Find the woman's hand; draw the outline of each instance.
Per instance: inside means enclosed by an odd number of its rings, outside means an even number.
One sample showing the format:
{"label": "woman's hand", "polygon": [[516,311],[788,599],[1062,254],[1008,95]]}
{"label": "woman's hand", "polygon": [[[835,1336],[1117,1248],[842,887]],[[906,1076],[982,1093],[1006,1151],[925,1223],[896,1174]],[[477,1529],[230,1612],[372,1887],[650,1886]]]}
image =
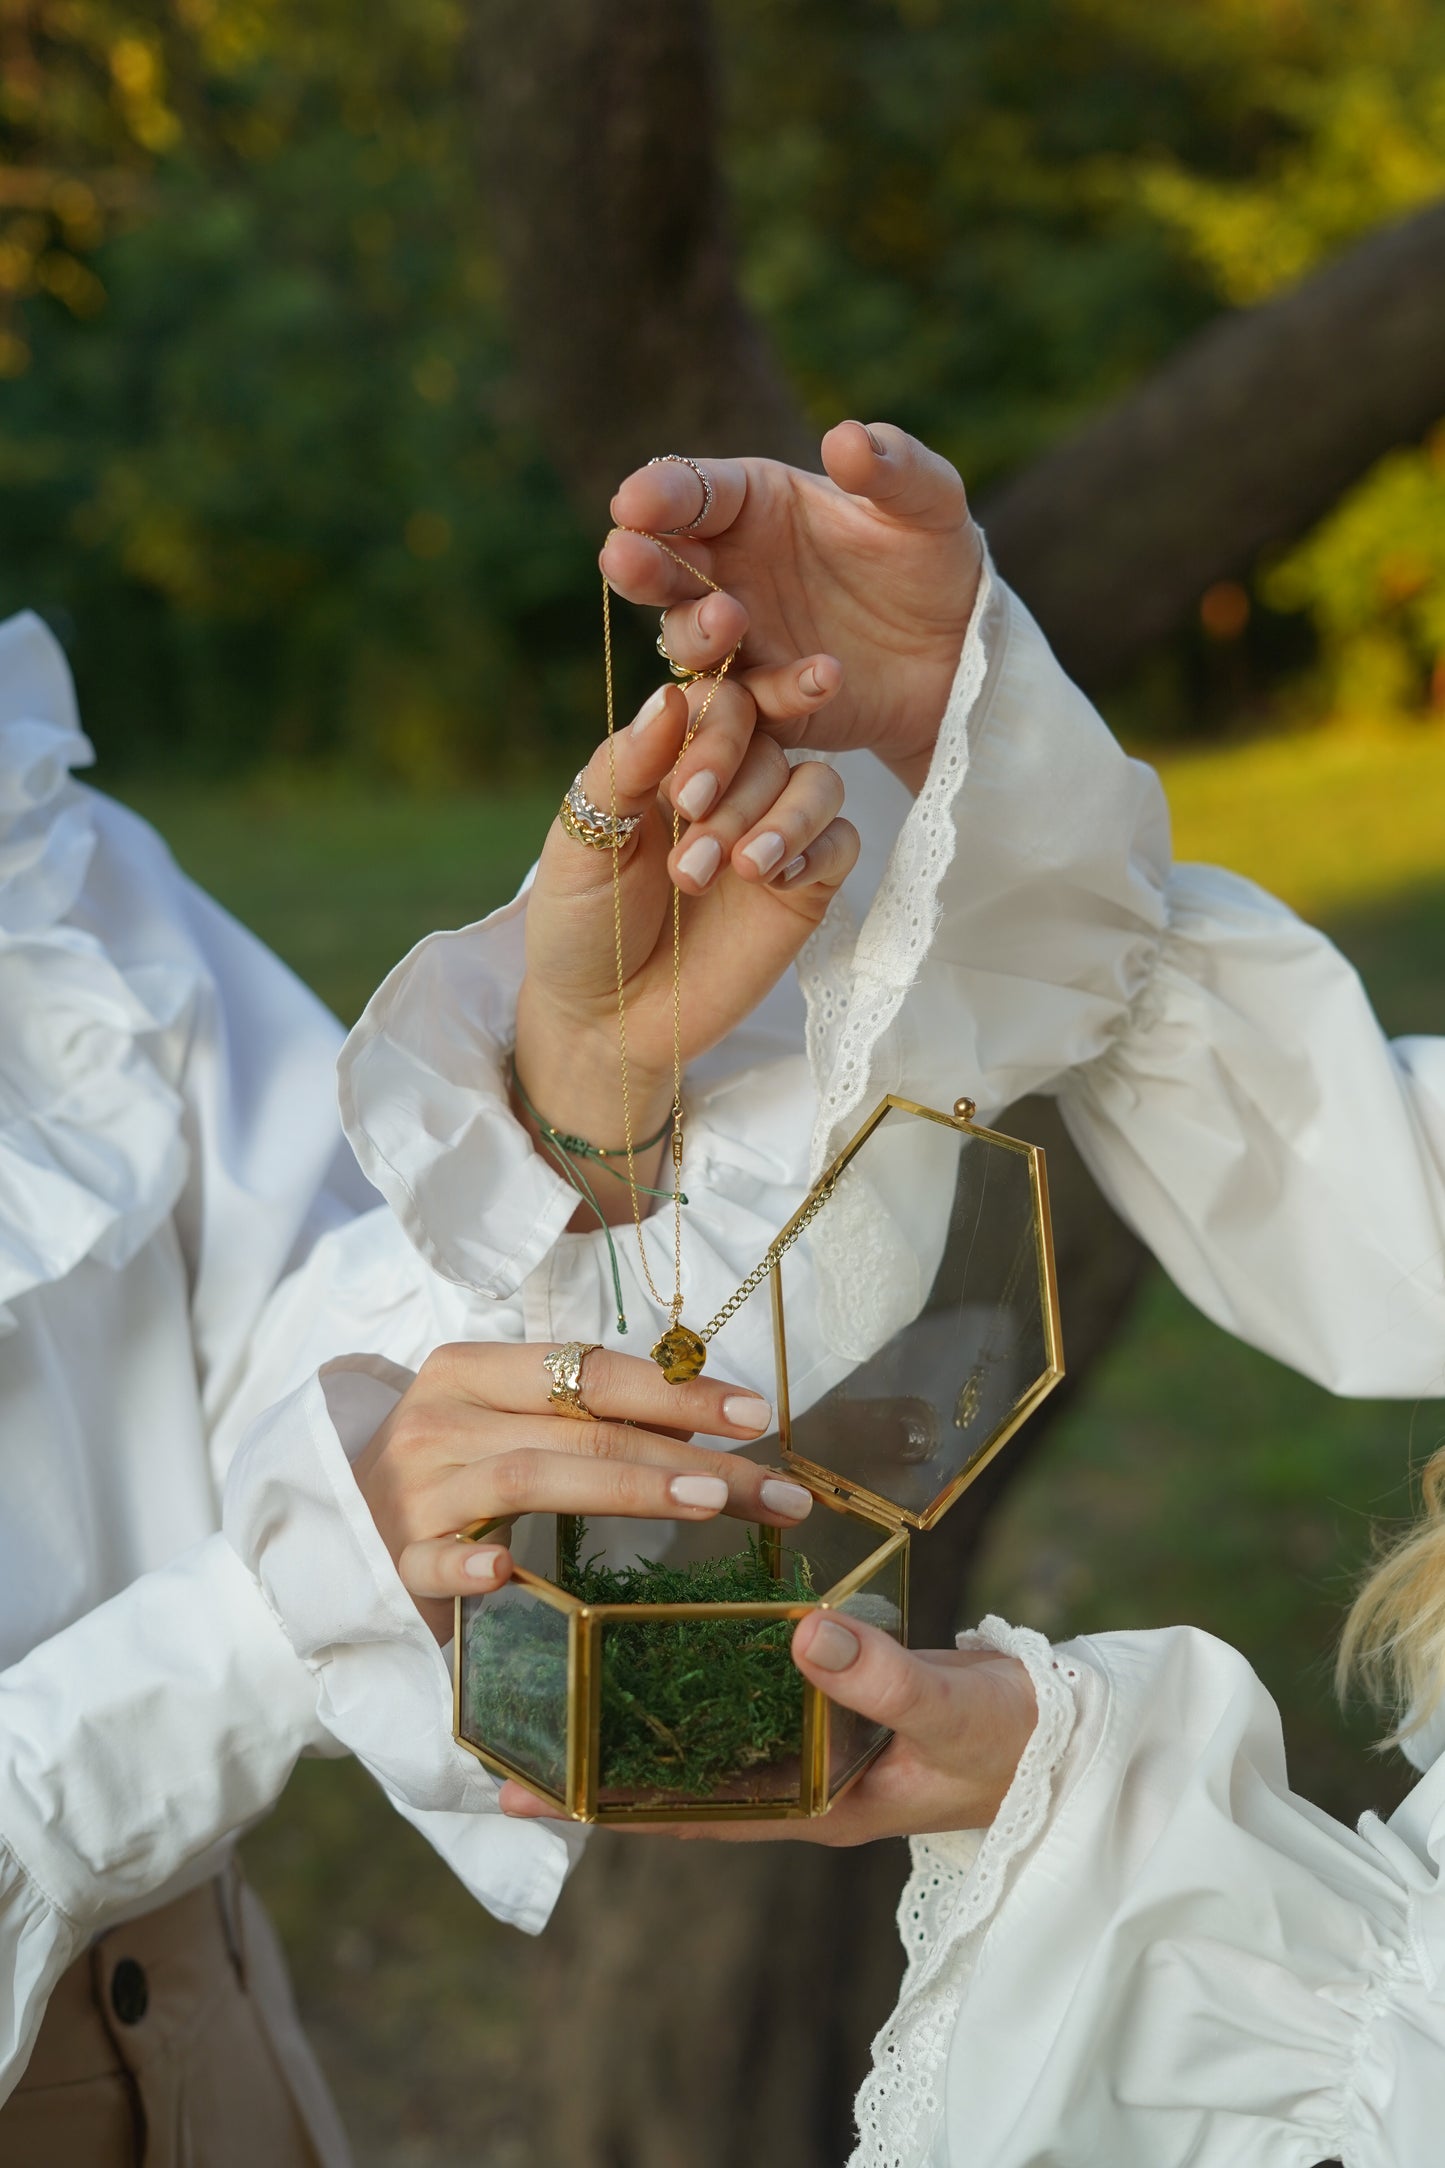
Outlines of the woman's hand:
{"label": "woman's hand", "polygon": [[[684,1065],[718,1042],[755,1007],[795,958],[857,858],[857,832],[841,817],[842,784],[830,765],[809,761],[791,768],[775,740],[757,732],[752,696],[730,679],[660,690],[611,744],[598,748],[583,774],[586,796],[605,811],[610,809],[613,768],[619,816],[640,816],[641,827],[619,853],[631,1114],[634,1138],[648,1138],[665,1120],[672,1097],[673,1013],[672,896],[681,892],[680,1044]],[[582,845],[557,822],[547,836],[526,910],[526,972],[518,999],[516,1067],[527,1097],[550,1124],[613,1149],[625,1134],[619,1075],[613,852]],[[631,1208],[624,1183],[597,1183],[599,1200],[619,1219]],[[678,757],[690,721],[711,692],[706,720],[679,764]],[[665,790],[687,821],[675,851]],[[640,1182],[651,1184],[660,1149],[637,1167]]]}
{"label": "woman's hand", "polygon": [[712,1380],[670,1385],[653,1362],[596,1348],[585,1356],[581,1389],[597,1420],[590,1422],[558,1413],[540,1345],[459,1344],[437,1348],[354,1465],[356,1481],[402,1579],[439,1642],[451,1638],[452,1598],[496,1589],[511,1572],[505,1525],[484,1542],[456,1541],[456,1532],[493,1518],[504,1524],[533,1511],[705,1521],[721,1513],[778,1527],[796,1527],[813,1503],[807,1490],[735,1455],[686,1442],[694,1431],[747,1442],[765,1434],[772,1422],[771,1406],[757,1395]]}
{"label": "woman's hand", "polygon": [[[890,1728],[895,1735],[885,1749],[826,1815],[815,1820],[652,1825],[647,1832],[734,1842],[793,1840],[844,1848],[880,1838],[986,1827],[999,1810],[1037,1720],[1037,1705],[1027,1670],[1016,1659],[984,1651],[907,1651],[883,1632],[834,1612],[813,1612],[796,1627],[792,1658],[803,1675],[838,1703]],[[555,1811],[513,1780],[500,1791],[502,1811],[517,1818],[554,1817]]]}
{"label": "woman's hand", "polygon": [[822,438],[823,477],[763,459],[700,459],[714,489],[708,515],[696,531],[670,540],[726,591],[698,600],[695,584],[646,536],[685,526],[698,512],[702,485],[688,466],[672,461],[642,467],[624,481],[610,508],[621,529],[608,538],[600,562],[615,591],[632,601],[667,608],[668,653],[692,669],[713,667],[742,638],[741,680],[756,699],[765,727],[782,742],[831,749],[868,746],[914,790],[926,774],[977,591],[983,551],[958,474],[947,462],[893,425],[847,421]]}

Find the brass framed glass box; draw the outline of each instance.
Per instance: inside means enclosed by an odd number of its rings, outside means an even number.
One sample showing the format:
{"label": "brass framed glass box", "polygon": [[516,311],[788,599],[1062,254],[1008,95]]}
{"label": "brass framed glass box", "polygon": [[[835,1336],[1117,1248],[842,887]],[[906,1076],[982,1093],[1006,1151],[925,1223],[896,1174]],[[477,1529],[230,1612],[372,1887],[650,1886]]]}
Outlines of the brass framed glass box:
{"label": "brass framed glass box", "polygon": [[676,1529],[652,1523],[640,1553],[592,1557],[588,1547],[608,1526],[555,1518],[552,1577],[519,1563],[500,1591],[458,1600],[454,1646],[454,1736],[496,1773],[517,1778],[574,1819],[606,1823],[820,1815],[887,1743],[887,1731],[829,1703],[790,1663],[793,1625],[815,1607],[861,1617],[907,1642],[910,1531],[930,1529],[1064,1375],[1045,1160],[1040,1148],[976,1125],[968,1100],[947,1115],[894,1095],[883,1100],[823,1175],[783,1235],[807,1224],[795,1247],[771,1271],[779,1431],[758,1450],[811,1490],[815,1510],[796,1530],[743,1532],[733,1520]]}

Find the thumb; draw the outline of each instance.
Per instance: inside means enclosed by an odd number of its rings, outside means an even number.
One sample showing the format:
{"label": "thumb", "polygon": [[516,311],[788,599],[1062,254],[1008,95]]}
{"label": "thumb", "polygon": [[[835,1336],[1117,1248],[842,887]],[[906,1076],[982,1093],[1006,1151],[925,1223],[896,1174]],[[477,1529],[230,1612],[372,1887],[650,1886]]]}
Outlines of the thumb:
{"label": "thumb", "polygon": [[968,518],[966,495],[958,473],[949,462],[895,425],[884,423],[864,424],[850,420],[837,425],[822,439],[822,458],[829,477],[848,494],[868,498],[880,511],[901,522],[929,532],[952,532],[962,527]]}
{"label": "thumb", "polygon": [[906,1737],[936,1742],[941,1728],[956,1723],[948,1672],[905,1648],[883,1631],[835,1612],[819,1610],[802,1620],[793,1634],[792,1661],[804,1676],[835,1702]]}

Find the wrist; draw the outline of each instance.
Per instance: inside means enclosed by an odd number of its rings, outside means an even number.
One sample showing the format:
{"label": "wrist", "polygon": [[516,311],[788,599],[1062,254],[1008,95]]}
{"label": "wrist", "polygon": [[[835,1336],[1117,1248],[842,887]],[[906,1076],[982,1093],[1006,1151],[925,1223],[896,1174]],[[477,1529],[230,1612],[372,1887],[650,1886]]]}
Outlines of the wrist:
{"label": "wrist", "polygon": [[[642,1193],[662,1186],[664,1169],[670,1173],[669,1142],[673,1082],[629,1066],[628,1091],[624,1102],[616,1040],[542,1015],[535,1009],[526,1017],[519,1002],[517,1046],[511,1070],[511,1098],[514,1115],[548,1162],[579,1191],[579,1204],[567,1231],[584,1233],[596,1227],[599,1210],[604,1224],[617,1225],[632,1217],[632,1200],[626,1149],[629,1126],[633,1148],[631,1173]],[[637,1200],[643,1217],[655,1209],[658,1199],[644,1193]],[[596,1209],[580,1184],[587,1183]]]}

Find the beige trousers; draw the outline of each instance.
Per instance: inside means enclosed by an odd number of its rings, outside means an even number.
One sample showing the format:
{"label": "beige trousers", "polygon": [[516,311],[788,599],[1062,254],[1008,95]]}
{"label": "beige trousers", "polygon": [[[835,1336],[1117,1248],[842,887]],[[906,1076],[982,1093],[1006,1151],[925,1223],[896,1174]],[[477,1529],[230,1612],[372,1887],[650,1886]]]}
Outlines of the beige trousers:
{"label": "beige trousers", "polygon": [[5,2168],[349,2168],[350,2152],[323,2078],[300,2029],[278,1940],[258,1900],[234,1870],[186,1897],[100,1937],[57,1983],[21,2085],[0,2110],[0,2163]]}

